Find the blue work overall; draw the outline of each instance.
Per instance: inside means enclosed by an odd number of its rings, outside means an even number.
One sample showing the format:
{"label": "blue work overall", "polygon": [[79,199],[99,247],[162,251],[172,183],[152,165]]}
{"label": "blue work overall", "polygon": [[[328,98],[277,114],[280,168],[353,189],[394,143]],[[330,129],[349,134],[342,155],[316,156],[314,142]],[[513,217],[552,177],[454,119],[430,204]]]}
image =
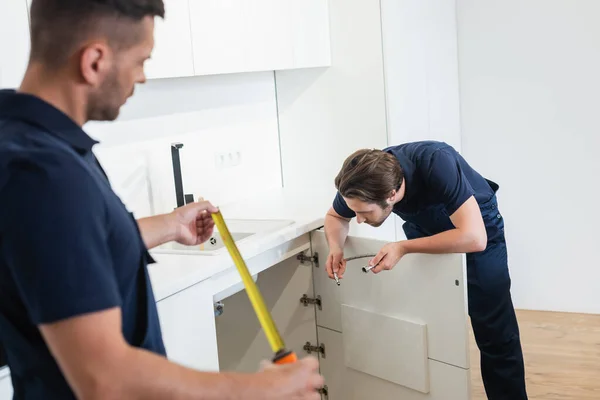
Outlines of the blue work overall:
{"label": "blue work overall", "polygon": [[[489,201],[479,204],[487,233],[487,248],[481,252],[467,254],[467,271],[468,309],[476,342],[481,354],[481,369],[483,382],[489,400],[527,400],[524,378],[524,365],[517,321],[510,294],[511,282],[508,266],[507,249],[504,232],[504,223],[495,194]],[[410,216],[404,224],[403,229],[408,239],[412,239],[428,236],[454,228],[444,210],[440,207],[427,209]],[[429,227],[438,225],[437,232],[425,232],[422,226]],[[495,192],[499,188],[495,183],[490,182]]]}

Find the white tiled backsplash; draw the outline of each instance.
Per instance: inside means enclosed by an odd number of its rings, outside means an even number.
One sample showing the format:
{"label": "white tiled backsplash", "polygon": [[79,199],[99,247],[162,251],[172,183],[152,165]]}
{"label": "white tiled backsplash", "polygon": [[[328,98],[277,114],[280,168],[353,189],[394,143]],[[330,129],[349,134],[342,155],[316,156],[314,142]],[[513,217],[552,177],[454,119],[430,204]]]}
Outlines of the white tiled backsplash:
{"label": "white tiled backsplash", "polygon": [[[180,151],[185,193],[202,196],[217,205],[222,205],[253,193],[281,186],[281,170],[274,81],[272,73],[246,74],[151,81],[136,89],[136,94],[123,108],[119,120],[109,123],[89,123],[84,129],[102,143],[96,147],[96,153],[117,192],[128,207],[137,217],[170,211],[176,206],[170,145],[178,141],[185,145]],[[235,160],[222,162],[220,156],[233,153]]]}

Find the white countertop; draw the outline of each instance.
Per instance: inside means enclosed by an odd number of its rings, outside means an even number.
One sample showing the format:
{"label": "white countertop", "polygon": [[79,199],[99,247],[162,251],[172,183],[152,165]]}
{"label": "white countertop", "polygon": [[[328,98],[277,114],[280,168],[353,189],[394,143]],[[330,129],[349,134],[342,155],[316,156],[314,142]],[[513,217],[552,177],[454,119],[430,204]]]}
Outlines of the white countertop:
{"label": "white countertop", "polygon": [[[240,242],[238,246],[240,252],[245,259],[249,259],[318,228],[323,225],[325,215],[332,203],[335,193],[335,188],[319,190],[298,190],[281,189],[246,198],[231,204],[219,206],[225,219],[280,219],[293,220],[294,223],[283,228],[264,234],[257,234]],[[235,267],[229,254],[226,250],[217,255],[167,254],[151,250],[151,254],[157,263],[149,265],[149,271],[156,300],[160,300],[213,276]]]}

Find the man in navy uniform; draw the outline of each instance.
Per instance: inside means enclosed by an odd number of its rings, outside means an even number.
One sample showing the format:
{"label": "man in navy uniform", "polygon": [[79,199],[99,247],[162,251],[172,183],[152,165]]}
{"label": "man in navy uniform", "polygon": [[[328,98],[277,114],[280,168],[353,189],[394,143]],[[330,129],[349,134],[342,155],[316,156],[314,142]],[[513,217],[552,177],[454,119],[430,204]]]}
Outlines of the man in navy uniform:
{"label": "man in navy uniform", "polygon": [[166,214],[136,220],[113,191],[93,152],[96,142],[81,129],[88,120],[115,120],[125,100],[133,94],[134,85],[145,81],[144,64],[153,49],[154,16],[164,16],[163,0],[33,0],[31,7],[31,53],[29,65],[19,90],[0,90],[0,340],[5,348],[16,399],[223,399],[276,400],[293,399],[321,399],[318,390],[323,383],[318,371],[318,361],[311,357],[287,366],[267,365],[263,371],[253,374],[199,372],[170,362],[166,358],[157,310],[147,267],[153,261],[147,249],[169,241],[195,246],[209,238],[214,228],[210,214],[217,211],[209,202],[192,203]]}
{"label": "man in navy uniform", "polygon": [[466,253],[469,313],[476,341],[481,353],[481,373],[488,398],[492,400],[527,400],[524,365],[517,320],[510,293],[510,281],[503,221],[496,198],[497,184],[486,179],[473,169],[457,151],[445,142],[424,141],[398,145],[381,150],[364,149],[355,152],[346,159],[335,181],[338,192],[331,208],[326,215],[325,230],[330,252],[326,265],[329,276],[333,278],[335,273],[342,279],[346,267],[343,252],[350,220],[355,217],[358,223],[366,223],[375,227],[381,226],[392,212],[404,220],[403,227],[407,240],[386,244],[370,262],[373,274],[392,269],[406,253]]}

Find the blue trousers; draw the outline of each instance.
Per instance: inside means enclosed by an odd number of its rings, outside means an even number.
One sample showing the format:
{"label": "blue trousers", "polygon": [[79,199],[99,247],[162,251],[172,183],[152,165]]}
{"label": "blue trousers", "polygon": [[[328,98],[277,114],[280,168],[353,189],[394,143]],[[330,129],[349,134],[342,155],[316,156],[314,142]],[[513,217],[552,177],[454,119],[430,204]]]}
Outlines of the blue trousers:
{"label": "blue trousers", "polygon": [[[480,352],[481,374],[487,396],[490,400],[527,400],[524,364],[518,324],[510,293],[511,283],[508,266],[507,248],[504,235],[504,222],[498,208],[495,196],[490,202],[480,205],[488,237],[487,248],[481,252],[467,254],[467,274],[468,308],[475,339]],[[407,238],[412,239],[427,236],[420,227],[407,221],[403,226]]]}

